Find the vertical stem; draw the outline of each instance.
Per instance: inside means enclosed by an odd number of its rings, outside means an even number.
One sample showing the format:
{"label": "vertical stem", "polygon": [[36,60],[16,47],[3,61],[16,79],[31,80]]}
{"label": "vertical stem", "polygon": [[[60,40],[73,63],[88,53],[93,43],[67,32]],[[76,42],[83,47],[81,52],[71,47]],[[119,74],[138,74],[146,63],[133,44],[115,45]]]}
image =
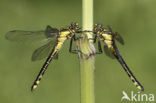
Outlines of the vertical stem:
{"label": "vertical stem", "polygon": [[[82,3],[82,11],[83,9],[82,13],[83,19],[83,24],[82,22],[83,26],[83,30],[91,30],[92,32],[93,26],[93,0],[83,0]],[[92,38],[92,35],[89,35],[91,33],[88,33],[88,37],[88,38]]]}
{"label": "vertical stem", "polygon": [[81,60],[80,64],[81,78],[81,103],[95,103],[94,88],[94,63],[93,65],[94,59],[91,58],[87,60]]}
{"label": "vertical stem", "polygon": [[[90,33],[84,32],[82,35],[83,38],[78,41],[78,48],[81,52],[79,54],[80,65],[81,83],[81,103],[95,103],[94,88],[94,57],[95,49],[93,43],[92,45],[92,41],[89,41],[89,38],[93,38],[92,33]],[[83,23],[82,28],[83,26],[83,31],[87,30],[92,31],[93,29],[93,0],[82,0],[83,10],[82,12],[83,14]]]}

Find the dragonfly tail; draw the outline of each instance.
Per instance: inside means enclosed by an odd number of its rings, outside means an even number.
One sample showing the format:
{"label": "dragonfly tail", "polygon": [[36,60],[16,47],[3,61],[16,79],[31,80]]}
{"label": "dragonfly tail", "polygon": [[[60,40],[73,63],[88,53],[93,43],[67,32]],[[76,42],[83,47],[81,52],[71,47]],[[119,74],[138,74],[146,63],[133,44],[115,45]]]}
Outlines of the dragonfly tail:
{"label": "dragonfly tail", "polygon": [[40,71],[38,75],[31,88],[31,91],[35,91],[33,90],[36,89],[38,85],[40,82],[40,81],[42,78],[44,74],[47,69],[47,68],[55,55],[58,53],[56,52],[54,53],[52,52],[47,59]]}
{"label": "dragonfly tail", "polygon": [[144,89],[142,85],[140,83],[135,77],[125,62],[119,53],[117,49],[116,54],[115,56],[124,69],[125,71],[128,75],[133,83],[139,90],[144,91]]}

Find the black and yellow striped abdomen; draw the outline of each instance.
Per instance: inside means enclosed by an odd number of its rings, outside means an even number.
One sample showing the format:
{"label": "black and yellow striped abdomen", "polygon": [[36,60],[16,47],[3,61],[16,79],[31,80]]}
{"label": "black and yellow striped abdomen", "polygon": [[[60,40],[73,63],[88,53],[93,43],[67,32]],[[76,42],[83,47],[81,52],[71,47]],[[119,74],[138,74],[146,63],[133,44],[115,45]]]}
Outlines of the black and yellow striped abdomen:
{"label": "black and yellow striped abdomen", "polygon": [[40,81],[42,78],[44,74],[47,69],[47,68],[55,55],[58,53],[58,50],[54,49],[57,47],[57,44],[51,53],[42,67],[35,81],[34,80],[34,84],[32,86],[31,91],[33,91],[36,87],[37,89],[37,87],[40,82]]}
{"label": "black and yellow striped abdomen", "polygon": [[40,81],[42,78],[44,74],[47,69],[47,68],[54,57],[56,55],[57,55],[58,52],[61,48],[64,43],[67,39],[67,36],[70,32],[67,31],[67,32],[60,33],[60,34],[57,39],[57,42],[49,56],[44,64],[41,69],[35,81],[34,80],[34,84],[32,86],[31,91],[33,91],[36,87],[37,89],[37,87],[40,82]]}
{"label": "black and yellow striped abdomen", "polygon": [[[116,47],[114,47],[116,51],[116,55],[115,56],[124,69],[125,71],[128,75],[133,83],[139,90],[144,91],[144,88],[143,87],[135,77],[125,62],[119,53]],[[114,44],[114,46],[115,46],[115,45]]]}

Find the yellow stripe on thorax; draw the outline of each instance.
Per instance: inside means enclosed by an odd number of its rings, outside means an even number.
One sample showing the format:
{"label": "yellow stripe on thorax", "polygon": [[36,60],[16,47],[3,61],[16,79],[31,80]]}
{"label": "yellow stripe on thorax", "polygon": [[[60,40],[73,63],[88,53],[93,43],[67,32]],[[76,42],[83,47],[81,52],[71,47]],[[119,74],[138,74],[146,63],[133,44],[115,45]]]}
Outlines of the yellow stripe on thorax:
{"label": "yellow stripe on thorax", "polygon": [[109,47],[107,48],[111,48],[111,47],[113,43],[112,39],[112,35],[106,34],[102,33],[104,34],[101,34],[104,39],[104,43]]}
{"label": "yellow stripe on thorax", "polygon": [[103,36],[105,40],[112,40],[112,35],[107,34],[103,33],[102,36]]}
{"label": "yellow stripe on thorax", "polygon": [[70,31],[68,30],[66,31],[64,31],[60,32],[60,37],[65,37],[70,34]]}

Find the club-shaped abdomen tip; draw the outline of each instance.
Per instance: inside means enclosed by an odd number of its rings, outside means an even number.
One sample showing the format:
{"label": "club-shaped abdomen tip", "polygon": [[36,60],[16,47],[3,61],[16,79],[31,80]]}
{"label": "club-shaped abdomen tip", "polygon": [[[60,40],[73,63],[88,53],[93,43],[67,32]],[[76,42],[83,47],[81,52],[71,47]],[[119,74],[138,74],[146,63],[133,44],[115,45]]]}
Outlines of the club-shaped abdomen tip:
{"label": "club-shaped abdomen tip", "polygon": [[135,79],[135,82],[133,78],[132,81],[133,83],[136,87],[137,88],[141,91],[144,91],[144,89],[142,85],[137,81]]}
{"label": "club-shaped abdomen tip", "polygon": [[31,92],[33,92],[37,87],[37,85],[33,85],[31,88]]}
{"label": "club-shaped abdomen tip", "polygon": [[143,86],[137,86],[137,87],[140,91],[144,91],[144,90]]}
{"label": "club-shaped abdomen tip", "polygon": [[140,91],[144,91],[144,87],[140,85],[136,85],[136,86]]}
{"label": "club-shaped abdomen tip", "polygon": [[38,84],[39,84],[39,81],[37,81],[32,85],[31,90],[32,92],[36,89]]}

